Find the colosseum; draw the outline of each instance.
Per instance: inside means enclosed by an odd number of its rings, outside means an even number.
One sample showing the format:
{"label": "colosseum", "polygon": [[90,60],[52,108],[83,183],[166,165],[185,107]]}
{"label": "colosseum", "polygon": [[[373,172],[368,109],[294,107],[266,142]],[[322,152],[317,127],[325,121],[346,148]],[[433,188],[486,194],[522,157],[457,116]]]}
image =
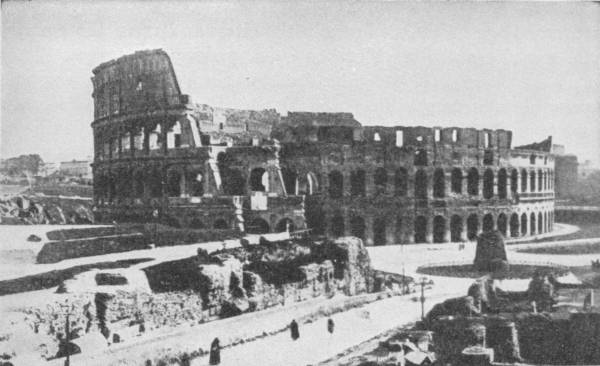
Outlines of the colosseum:
{"label": "colosseum", "polygon": [[552,139],[513,148],[511,131],[449,127],[362,126],[350,113],[289,112],[285,116],[272,109],[257,111],[213,107],[192,102],[189,96],[181,93],[169,56],[162,50],[136,52],[102,64],[93,70],[94,122],[94,193],[96,218],[100,222],[146,222],[157,220],[172,226],[200,229],[238,229],[243,232],[260,233],[310,229],[314,234],[332,236],[354,235],[363,239],[368,246],[398,243],[439,243],[472,240],[480,231],[499,230],[508,238],[541,234],[552,230],[554,219],[554,158],[551,152]]}

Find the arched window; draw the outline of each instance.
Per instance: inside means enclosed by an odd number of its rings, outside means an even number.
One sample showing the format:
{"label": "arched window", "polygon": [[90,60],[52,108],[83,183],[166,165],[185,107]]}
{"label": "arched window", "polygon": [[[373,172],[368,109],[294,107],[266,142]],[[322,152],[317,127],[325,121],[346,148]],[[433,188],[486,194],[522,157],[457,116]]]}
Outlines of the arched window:
{"label": "arched window", "polygon": [[329,175],[329,194],[331,198],[338,198],[342,197],[343,193],[343,178],[342,174],[338,171],[333,170],[335,171],[330,172]]}
{"label": "arched window", "polygon": [[426,241],[427,223],[427,219],[423,216],[417,216],[415,220],[414,227],[414,242],[417,243],[425,243]]}
{"label": "arched window", "polygon": [[483,195],[485,199],[489,199],[493,197],[494,189],[494,173],[491,169],[487,169],[484,174],[483,185]]}
{"label": "arched window", "polygon": [[500,213],[497,220],[497,227],[498,229],[504,237],[507,237],[507,218],[505,214],[504,213]]}
{"label": "arched window", "polygon": [[442,216],[435,216],[433,222],[433,242],[436,243],[442,243],[445,241],[446,223],[446,219]]}
{"label": "arched window", "polygon": [[539,192],[543,191],[543,187],[544,179],[543,174],[541,170],[538,170],[538,187],[537,187]]}
{"label": "arched window", "polygon": [[288,168],[282,168],[281,171],[282,176],[287,195],[294,195],[298,193],[297,190],[297,173],[294,171]]}
{"label": "arched window", "polygon": [[451,241],[454,242],[459,242],[463,239],[461,239],[463,228],[463,224],[462,219],[461,217],[457,215],[453,215],[451,218],[450,228],[451,232]]}
{"label": "arched window", "polygon": [[497,184],[498,188],[498,197],[501,199],[505,199],[507,196],[507,173],[506,169],[503,168],[498,171],[498,180]]}
{"label": "arched window", "polygon": [[521,216],[521,235],[523,236],[527,235],[528,223],[527,216],[524,212]]}
{"label": "arched window", "polygon": [[352,172],[350,177],[351,181],[351,196],[365,196],[365,179],[366,179],[364,170],[359,169]]}
{"label": "arched window", "polygon": [[518,191],[518,171],[515,169],[514,168],[511,172],[511,192],[513,193],[517,193]]}
{"label": "arched window", "polygon": [[387,181],[387,171],[383,168],[378,168],[375,170],[374,177],[374,182],[377,193],[385,193],[386,189]]}
{"label": "arched window", "polygon": [[357,237],[364,241],[365,239],[365,223],[363,218],[358,216],[353,216],[350,220],[350,225],[352,237],[353,236]]}
{"label": "arched window", "polygon": [[538,223],[538,227],[537,231],[539,235],[540,234],[544,232],[543,225],[544,225],[543,216],[541,212],[538,213],[538,219],[537,217]]}
{"label": "arched window", "polygon": [[415,175],[415,198],[424,199],[428,198],[427,197],[427,186],[428,188],[427,180],[427,176],[426,172],[422,170],[418,170]]}
{"label": "arched window", "polygon": [[462,194],[462,183],[463,177],[462,170],[459,168],[455,168],[452,170],[451,177],[451,186],[452,192],[460,194],[461,192]]}
{"label": "arched window", "polygon": [[190,195],[194,197],[200,197],[204,195],[204,191],[203,176],[201,172],[196,171],[194,172],[190,172],[188,176],[188,179],[190,187]]}
{"label": "arched window", "polygon": [[488,232],[493,231],[494,227],[494,219],[492,215],[490,214],[486,214],[483,218],[483,228],[482,226],[483,232]]}
{"label": "arched window", "polygon": [[250,177],[250,191],[260,191],[264,192],[268,191],[268,178],[269,180],[268,174],[264,168],[255,168],[251,170]]}
{"label": "arched window", "polygon": [[414,165],[417,166],[426,166],[428,163],[427,154],[426,150],[420,149],[419,149],[415,151],[414,160]]}
{"label": "arched window", "polygon": [[379,217],[374,220],[373,225],[374,238],[373,239],[374,241],[374,245],[378,246],[379,245],[385,245],[386,243],[386,223],[385,218],[384,218]]}
{"label": "arched window", "polygon": [[467,190],[469,195],[474,196],[480,195],[479,194],[479,173],[477,169],[472,167],[469,171],[467,179],[467,183],[468,187]]}
{"label": "arched window", "polygon": [[245,195],[245,181],[240,171],[236,169],[227,169],[221,172],[223,192],[227,195]]}
{"label": "arched window", "polygon": [[535,235],[536,233],[536,217],[535,213],[531,213],[530,218],[530,235]]}
{"label": "arched window", "polygon": [[472,240],[476,239],[477,236],[479,232],[479,220],[476,214],[471,214],[467,219],[467,238],[472,241]]}
{"label": "arched window", "polygon": [[131,150],[131,136],[130,132],[127,131],[121,135],[121,152],[126,152]]}
{"label": "arched window", "polygon": [[527,192],[528,176],[527,170],[523,169],[522,168],[521,175],[521,192]]}
{"label": "arched window", "polygon": [[331,223],[331,234],[335,237],[339,237],[344,236],[345,227],[344,223],[344,219],[341,215],[337,215],[332,218]]}
{"label": "arched window", "polygon": [[530,184],[529,191],[533,193],[534,192],[536,191],[536,175],[535,171],[531,171],[530,174]]}
{"label": "arched window", "polygon": [[439,168],[434,171],[433,180],[433,196],[437,198],[443,198],[445,195],[445,174],[443,169]]}
{"label": "arched window", "polygon": [[407,170],[404,168],[400,168],[396,171],[395,176],[395,192],[396,196],[406,196],[407,192],[407,187],[408,177]]}
{"label": "arched window", "polygon": [[518,237],[519,235],[519,218],[517,214],[515,213],[514,212],[511,216],[510,223],[510,236],[513,237]]}

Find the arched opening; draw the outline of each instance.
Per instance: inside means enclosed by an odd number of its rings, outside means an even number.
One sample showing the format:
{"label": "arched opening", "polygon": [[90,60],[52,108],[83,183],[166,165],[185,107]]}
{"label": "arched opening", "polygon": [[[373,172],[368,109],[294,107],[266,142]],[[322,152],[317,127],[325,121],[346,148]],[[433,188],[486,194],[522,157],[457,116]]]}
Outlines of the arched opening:
{"label": "arched opening", "polygon": [[177,148],[181,147],[182,143],[181,126],[179,122],[176,122],[167,133],[167,148],[171,149],[172,148]]}
{"label": "arched opening", "polygon": [[307,189],[306,194],[310,195],[314,194],[319,191],[319,186],[318,181],[314,174],[312,172],[308,172],[306,176],[308,186]]}
{"label": "arched opening", "polygon": [[477,196],[479,193],[479,173],[477,169],[472,167],[469,171],[467,179],[467,186],[468,184],[467,190],[469,195],[473,196]]}
{"label": "arched opening", "polygon": [[417,166],[426,166],[428,162],[427,161],[427,154],[426,150],[420,149],[415,151],[414,160],[414,165]]}
{"label": "arched opening", "polygon": [[407,170],[404,168],[400,168],[396,171],[395,176],[395,195],[398,196],[406,196],[407,192],[407,188],[408,178]]}
{"label": "arched opening", "polygon": [[255,218],[246,228],[246,232],[250,234],[264,234],[269,233],[270,229],[269,224],[264,219],[260,218]]}
{"label": "arched opening", "polygon": [[232,158],[224,152],[219,153],[217,158],[219,171],[220,172],[222,189],[225,195],[245,195],[245,180],[240,170],[235,168],[231,168],[232,162]]}
{"label": "arched opening", "polygon": [[538,214],[538,231],[537,229],[538,234],[540,234],[544,232],[543,227],[544,222],[543,220],[543,216],[541,212],[539,213]]}
{"label": "arched opening", "polygon": [[204,229],[204,225],[203,221],[199,218],[195,218],[191,220],[190,224],[190,228],[193,229]]}
{"label": "arched opening", "polygon": [[352,236],[358,237],[359,238],[364,241],[365,239],[365,223],[363,218],[358,216],[353,216],[350,220],[351,232]]}
{"label": "arched opening", "polygon": [[382,168],[378,168],[375,170],[374,177],[374,183],[377,193],[385,193],[386,189],[387,181],[387,173],[386,169]]}
{"label": "arched opening", "polygon": [[134,195],[135,197],[140,198],[144,196],[144,191],[145,179],[144,172],[139,170],[134,172],[133,177],[133,182],[134,188],[133,186]]}
{"label": "arched opening", "polygon": [[527,188],[528,176],[527,170],[523,169],[521,172],[521,192],[527,192]]}
{"label": "arched opening", "polygon": [[282,218],[277,224],[275,230],[275,232],[292,232],[296,229],[292,220],[288,218]]}
{"label": "arched opening", "polygon": [[269,180],[268,174],[264,168],[255,168],[251,170],[250,177],[250,191],[259,191],[264,192],[268,191],[268,178]]}
{"label": "arched opening", "polygon": [[311,205],[306,208],[305,214],[307,227],[311,230],[311,234],[318,235],[325,235],[326,223],[326,217],[322,205]]}
{"label": "arched opening", "polygon": [[169,197],[180,197],[182,192],[181,188],[182,178],[180,172],[176,170],[170,170],[167,175],[167,193]]}
{"label": "arched opening", "polygon": [[494,191],[494,173],[491,169],[487,169],[484,174],[483,185],[483,195],[485,199],[490,199],[493,197]]}
{"label": "arched opening", "polygon": [[458,193],[458,194],[462,193],[462,185],[463,175],[462,170],[458,168],[454,168],[452,171],[451,176],[451,188],[453,193]]}
{"label": "arched opening", "polygon": [[427,175],[425,171],[423,170],[418,170],[415,175],[415,198],[423,199],[427,199],[427,186],[428,188],[427,179]]}
{"label": "arched opening", "polygon": [[329,175],[329,194],[331,198],[338,198],[342,197],[343,193],[343,178],[342,174],[338,171],[333,170],[335,171],[330,172]]}
{"label": "arched opening", "polygon": [[426,241],[427,223],[427,219],[423,216],[417,216],[415,220],[414,227],[414,242],[417,243],[425,243]]}
{"label": "arched opening", "polygon": [[360,169],[352,172],[350,177],[351,183],[351,196],[365,196],[365,171]]}
{"label": "arched opening", "polygon": [[493,231],[494,227],[494,219],[492,215],[492,214],[487,213],[489,214],[484,215],[483,218],[483,224],[482,228],[483,232],[488,232]]}
{"label": "arched opening", "polygon": [[477,237],[479,230],[479,222],[478,218],[476,214],[471,214],[467,219],[467,237],[469,240],[473,240]]}
{"label": "arched opening", "polygon": [[222,230],[230,228],[226,220],[222,219],[217,219],[213,224],[213,228],[216,229],[220,229]]}
{"label": "arched opening", "polygon": [[517,214],[515,213],[514,212],[511,216],[510,223],[510,236],[513,237],[518,237],[519,235],[519,218]]}
{"label": "arched opening", "polygon": [[535,213],[531,213],[530,216],[530,235],[535,235],[536,233],[536,217]]}
{"label": "arched opening", "polygon": [[503,168],[498,171],[498,180],[497,184],[498,190],[498,197],[501,199],[506,199],[507,195],[507,173],[506,169]]}
{"label": "arched opening", "polygon": [[196,171],[197,172],[190,172],[188,176],[189,185],[190,191],[190,195],[194,197],[200,197],[204,195],[204,191],[203,176],[200,172]]}
{"label": "arched opening", "polygon": [[538,185],[537,187],[539,192],[543,191],[543,178],[544,180],[543,174],[541,170],[538,170]]}
{"label": "arched opening", "polygon": [[524,212],[521,216],[521,235],[523,236],[527,235],[527,233],[528,223],[527,216]]}
{"label": "arched opening", "polygon": [[134,143],[133,148],[138,151],[140,151],[144,150],[144,146],[145,134],[143,129],[139,129],[139,130],[135,132],[133,140]]}
{"label": "arched opening", "polygon": [[433,224],[433,242],[436,243],[443,243],[445,240],[446,222],[446,220],[443,216],[439,216],[439,215],[434,217]]}
{"label": "arched opening", "polygon": [[511,191],[513,194],[518,192],[518,171],[515,169],[514,168],[511,172]]}
{"label": "arched opening", "polygon": [[445,195],[445,181],[444,170],[440,168],[439,168],[434,171],[433,180],[433,196],[437,198],[443,198]]}
{"label": "arched opening", "polygon": [[384,218],[376,218],[374,221],[373,225],[374,237],[374,245],[378,246],[379,245],[385,245],[386,243],[386,222]]}
{"label": "arched opening", "polygon": [[153,169],[151,173],[147,176],[147,180],[151,197],[157,198],[162,196],[162,175],[160,170],[158,169]]}
{"label": "arched opening", "polygon": [[507,237],[507,218],[505,214],[504,213],[500,213],[497,220],[497,228],[500,233],[505,237]]}
{"label": "arched opening", "polygon": [[160,149],[162,145],[161,136],[162,133],[160,124],[157,124],[155,128],[150,132],[148,137],[149,139],[149,149],[151,150],[155,150]]}
{"label": "arched opening", "polygon": [[344,236],[345,228],[344,222],[344,218],[341,215],[337,215],[332,218],[331,225],[331,232],[334,237],[339,237]]}
{"label": "arched opening", "polygon": [[533,193],[534,192],[536,191],[536,175],[535,171],[531,171],[530,174],[530,184],[529,191]]}
{"label": "arched opening", "polygon": [[453,215],[451,218],[450,231],[451,229],[451,241],[454,242],[458,242],[462,240],[463,223],[461,217],[457,215]]}
{"label": "arched opening", "polygon": [[282,176],[287,195],[293,195],[297,194],[297,173],[294,171],[288,168],[282,168],[281,171]]}

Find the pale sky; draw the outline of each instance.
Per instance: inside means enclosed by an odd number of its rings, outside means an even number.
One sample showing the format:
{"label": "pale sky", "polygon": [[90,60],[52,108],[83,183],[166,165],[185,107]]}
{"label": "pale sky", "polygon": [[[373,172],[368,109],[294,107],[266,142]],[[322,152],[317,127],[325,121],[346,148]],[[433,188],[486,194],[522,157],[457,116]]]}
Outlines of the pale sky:
{"label": "pale sky", "polygon": [[592,3],[474,3],[341,2],[226,2],[222,1],[148,2],[86,1],[66,2],[6,2],[2,2],[2,62],[1,157],[38,152],[46,162],[91,156],[93,112],[91,70],[100,63],[142,49],[162,48],[171,56],[182,92],[190,95],[195,102],[225,107],[257,109],[276,108],[281,114],[290,111],[348,111],[365,125],[447,126],[512,129],[514,146],[541,140],[550,135],[582,160],[600,161],[600,5]]}

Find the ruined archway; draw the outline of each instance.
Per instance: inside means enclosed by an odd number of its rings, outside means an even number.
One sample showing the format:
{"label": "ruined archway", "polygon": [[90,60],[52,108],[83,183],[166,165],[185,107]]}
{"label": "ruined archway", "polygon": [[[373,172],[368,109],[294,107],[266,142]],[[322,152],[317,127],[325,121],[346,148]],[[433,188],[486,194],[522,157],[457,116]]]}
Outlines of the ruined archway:
{"label": "ruined archway", "polygon": [[475,214],[471,214],[467,219],[467,237],[469,240],[473,240],[477,237],[479,230],[479,220],[477,215]]}
{"label": "ruined archway", "polygon": [[386,223],[385,218],[384,218],[379,217],[374,219],[373,226],[374,235],[373,242],[374,240],[374,245],[378,246],[379,245],[385,245],[386,243]]}
{"label": "ruined archway", "polygon": [[297,173],[291,169],[287,168],[282,168],[281,171],[282,176],[286,192],[289,195],[294,195],[298,193],[297,191],[298,179]]}
{"label": "ruined archway", "polygon": [[462,240],[463,225],[462,218],[461,216],[457,215],[453,215],[451,218],[450,228],[451,232],[451,241],[454,242],[458,242]]}
{"label": "ruined archway", "polygon": [[433,242],[436,243],[443,243],[445,240],[446,222],[446,220],[443,216],[439,216],[439,215],[434,217],[433,224]]}
{"label": "ruined archway", "polygon": [[504,237],[507,237],[507,218],[505,214],[504,213],[500,213],[497,219],[497,228],[501,233]]}
{"label": "ruined archway", "polygon": [[203,174],[199,171],[193,171],[188,173],[189,190],[189,194],[194,197],[200,197],[204,195],[204,186],[203,181],[204,179]]}
{"label": "ruined archway", "polygon": [[462,188],[463,174],[461,169],[459,168],[455,168],[452,170],[451,177],[451,189],[453,193],[458,193],[458,194],[462,193]]}
{"label": "ruined archway", "polygon": [[343,216],[339,215],[337,215],[332,217],[331,224],[331,234],[335,237],[339,237],[344,236],[345,229],[344,220]]}
{"label": "ruined archway", "polygon": [[398,196],[406,196],[407,192],[407,188],[408,178],[407,170],[404,168],[398,168],[395,174],[395,195]]}
{"label": "ruined archway", "polygon": [[501,200],[507,198],[507,178],[508,178],[506,169],[503,168],[498,171],[498,183],[497,181],[498,196]]}
{"label": "ruined archway", "polygon": [[425,243],[426,241],[427,223],[427,219],[423,216],[417,216],[414,223],[414,242],[417,243]]}
{"label": "ruined archway", "polygon": [[365,171],[361,169],[352,172],[350,177],[351,189],[351,196],[365,196],[366,190],[365,192],[366,183],[365,185],[366,178]]}
{"label": "ruined archway", "polygon": [[428,198],[427,197],[427,186],[428,188],[427,176],[426,172],[423,170],[418,170],[415,175],[415,198],[424,199]]}
{"label": "ruined archway", "polygon": [[494,219],[492,215],[493,214],[488,213],[483,216],[483,220],[482,231],[484,232],[488,232],[493,231],[494,227]]}
{"label": "ruined archway", "polygon": [[319,184],[317,179],[314,173],[310,172],[306,174],[307,186],[306,194],[310,195],[314,194],[319,191]]}
{"label": "ruined archway", "polygon": [[437,198],[444,198],[445,194],[445,174],[443,169],[439,168],[438,168],[434,170],[433,181],[433,196]]}
{"label": "ruined archway", "polygon": [[359,238],[364,241],[365,239],[365,222],[363,218],[358,216],[353,216],[350,220],[351,235]]}
{"label": "ruined archway", "polygon": [[428,163],[427,155],[427,151],[423,149],[419,149],[415,151],[414,156],[414,165],[417,166],[426,166]]}
{"label": "ruined archway", "polygon": [[265,234],[270,232],[270,227],[268,223],[264,219],[260,218],[256,218],[249,223],[246,228],[246,232],[250,234]]}
{"label": "ruined archway", "polygon": [[288,218],[282,218],[277,224],[275,230],[275,232],[292,232],[296,229],[292,220]]}
{"label": "ruined archway", "polygon": [[485,169],[487,170],[484,172],[483,183],[483,197],[486,199],[490,199],[493,197],[494,193],[494,174],[493,170],[489,169]]}
{"label": "ruined archway", "polygon": [[331,198],[338,198],[342,197],[343,193],[343,177],[342,175],[339,171],[335,170],[329,173],[329,194]]}
{"label": "ruined archway", "polygon": [[514,213],[511,215],[510,224],[510,236],[513,237],[518,237],[519,235],[519,219],[518,214]]}
{"label": "ruined archway", "polygon": [[257,191],[264,192],[268,191],[268,174],[266,170],[262,167],[258,167],[251,170],[250,175],[249,185],[251,191]]}
{"label": "ruined archway", "polygon": [[477,196],[479,193],[479,173],[477,169],[472,167],[469,171],[467,179],[467,190],[469,195],[473,196]]}

